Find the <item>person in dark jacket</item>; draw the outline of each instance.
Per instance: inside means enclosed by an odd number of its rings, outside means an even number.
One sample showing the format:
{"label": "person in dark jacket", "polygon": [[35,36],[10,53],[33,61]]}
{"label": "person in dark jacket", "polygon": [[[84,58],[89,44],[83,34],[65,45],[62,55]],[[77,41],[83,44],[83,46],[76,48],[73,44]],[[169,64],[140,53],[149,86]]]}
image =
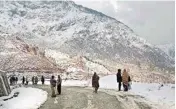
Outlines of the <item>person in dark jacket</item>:
{"label": "person in dark jacket", "polygon": [[13,81],[11,76],[10,79],[10,85],[12,85]]}
{"label": "person in dark jacket", "polygon": [[57,89],[59,96],[61,93],[61,86],[62,80],[60,76],[61,75],[58,75],[57,84]]}
{"label": "person in dark jacket", "polygon": [[128,76],[128,82],[131,82],[131,78],[132,77]]}
{"label": "person in dark jacket", "polygon": [[12,85],[15,85],[16,81],[15,76],[12,76]]}
{"label": "person in dark jacket", "polygon": [[25,82],[25,77],[23,75],[22,80],[22,84],[26,83]]}
{"label": "person in dark jacket", "polygon": [[131,87],[131,83],[132,85],[131,79],[130,75],[129,77],[128,75],[128,88],[130,91]]}
{"label": "person in dark jacket", "polygon": [[121,86],[122,78],[121,73],[121,69],[118,69],[118,73],[116,74],[117,78],[118,86],[120,92],[121,90]]}
{"label": "person in dark jacket", "polygon": [[35,77],[33,75],[32,79],[32,83],[34,86],[34,79]]}
{"label": "person in dark jacket", "polygon": [[94,74],[92,77],[92,87],[95,88],[95,91],[93,92],[97,93],[99,86],[99,77],[96,73],[95,71]]}
{"label": "person in dark jacket", "polygon": [[52,93],[51,97],[56,97],[55,90],[56,85],[56,81],[54,76],[52,76],[50,80],[50,84]]}
{"label": "person in dark jacket", "polygon": [[42,85],[44,84],[45,80],[44,76],[42,75],[41,79]]}

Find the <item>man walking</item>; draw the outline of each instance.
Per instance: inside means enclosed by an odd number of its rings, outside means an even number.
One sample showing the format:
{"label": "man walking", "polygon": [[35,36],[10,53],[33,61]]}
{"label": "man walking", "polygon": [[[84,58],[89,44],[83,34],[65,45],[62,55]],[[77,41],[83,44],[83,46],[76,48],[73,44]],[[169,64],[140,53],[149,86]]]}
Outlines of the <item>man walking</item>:
{"label": "man walking", "polygon": [[95,91],[93,92],[97,93],[99,86],[99,77],[96,73],[95,71],[94,74],[92,77],[92,87],[95,88]]}

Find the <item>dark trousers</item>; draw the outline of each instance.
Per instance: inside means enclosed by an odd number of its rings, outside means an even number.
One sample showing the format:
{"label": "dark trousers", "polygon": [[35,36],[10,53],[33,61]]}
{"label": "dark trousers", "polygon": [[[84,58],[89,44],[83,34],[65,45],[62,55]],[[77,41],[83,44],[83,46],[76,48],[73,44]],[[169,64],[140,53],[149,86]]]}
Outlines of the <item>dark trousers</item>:
{"label": "dark trousers", "polygon": [[128,85],[123,84],[124,90],[124,91],[128,91]]}
{"label": "dark trousers", "polygon": [[97,93],[97,92],[99,88],[100,87],[95,87],[95,93]]}
{"label": "dark trousers", "polygon": [[42,86],[44,83],[44,81],[42,81]]}
{"label": "dark trousers", "polygon": [[121,90],[121,82],[118,82],[118,86],[120,92]]}
{"label": "dark trousers", "polygon": [[59,96],[61,93],[61,84],[57,85],[57,89]]}

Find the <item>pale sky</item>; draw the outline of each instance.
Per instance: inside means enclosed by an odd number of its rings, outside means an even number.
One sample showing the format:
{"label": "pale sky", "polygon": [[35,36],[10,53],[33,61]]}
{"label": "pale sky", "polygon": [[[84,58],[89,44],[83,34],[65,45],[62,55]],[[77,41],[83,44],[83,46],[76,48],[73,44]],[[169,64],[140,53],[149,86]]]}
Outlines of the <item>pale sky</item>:
{"label": "pale sky", "polygon": [[120,21],[132,28],[140,37],[142,37],[148,41],[148,42],[156,45],[161,44],[166,44],[170,43],[174,44],[175,42],[175,2],[173,1],[121,1],[111,0],[107,1],[103,0],[99,1],[87,0],[74,0],[76,4],[79,4],[92,9],[99,11]]}

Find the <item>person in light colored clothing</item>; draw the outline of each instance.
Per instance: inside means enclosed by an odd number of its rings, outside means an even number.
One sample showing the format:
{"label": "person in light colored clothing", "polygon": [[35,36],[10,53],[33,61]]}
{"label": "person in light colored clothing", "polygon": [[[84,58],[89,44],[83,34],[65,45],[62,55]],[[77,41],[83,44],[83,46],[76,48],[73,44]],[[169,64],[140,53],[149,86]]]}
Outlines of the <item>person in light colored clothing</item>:
{"label": "person in light colored clothing", "polygon": [[55,90],[56,85],[56,81],[54,76],[52,76],[50,80],[50,85],[52,93],[51,97],[56,97]]}
{"label": "person in light colored clothing", "polygon": [[128,91],[128,78],[129,76],[127,71],[126,70],[125,68],[122,75],[122,79],[124,90],[124,91]]}

